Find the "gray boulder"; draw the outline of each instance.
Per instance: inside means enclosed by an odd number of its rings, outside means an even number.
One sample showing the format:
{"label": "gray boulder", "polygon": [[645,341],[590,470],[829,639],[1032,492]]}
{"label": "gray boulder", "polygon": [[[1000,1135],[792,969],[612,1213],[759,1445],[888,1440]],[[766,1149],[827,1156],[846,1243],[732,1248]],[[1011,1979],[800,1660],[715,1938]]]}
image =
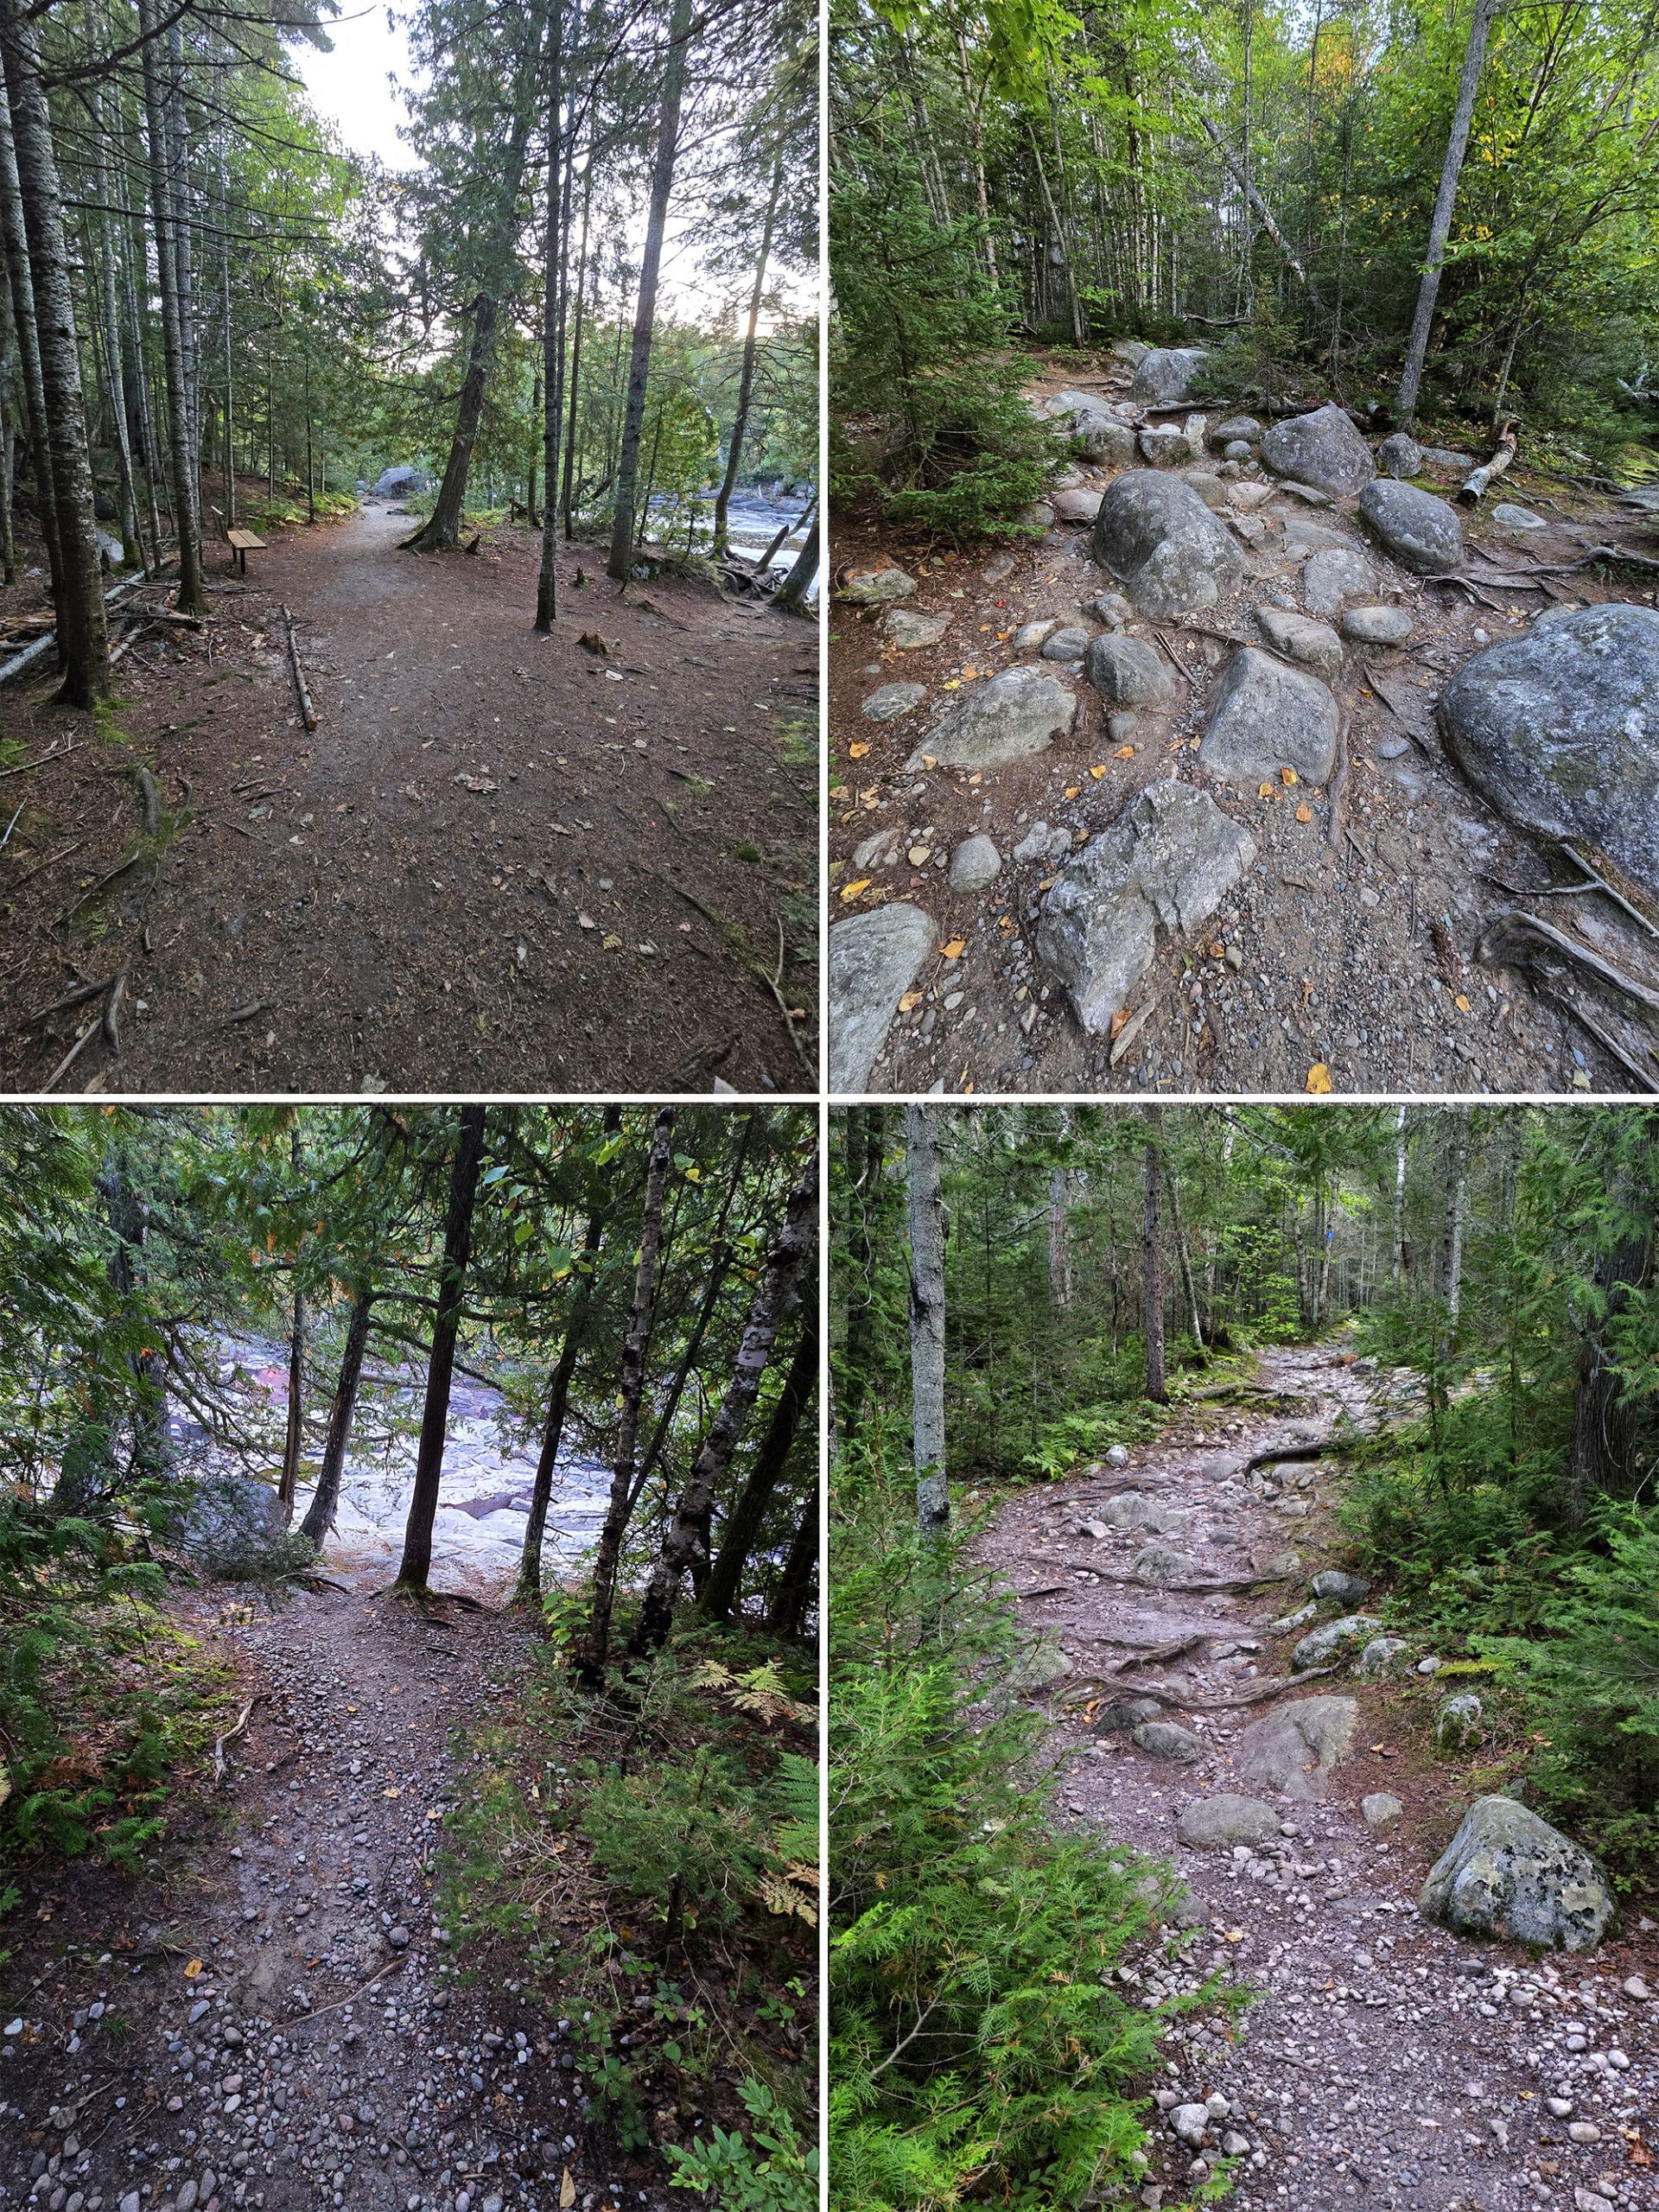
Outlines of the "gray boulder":
{"label": "gray boulder", "polygon": [[1367,1579],[1335,1569],[1325,1569],[1312,1577],[1307,1586],[1312,1594],[1321,1600],[1352,1605],[1360,1603],[1370,1594],[1372,1586]]}
{"label": "gray boulder", "polygon": [[1438,719],[1450,752],[1463,772],[1501,813],[1522,827],[1553,838],[1583,840],[1599,848],[1640,883],[1659,890],[1659,612],[1630,604],[1550,610],[1524,636],[1502,643],[1465,664],[1441,694]]}
{"label": "gray boulder", "polygon": [[1052,497],[1051,503],[1058,519],[1077,524],[1091,524],[1096,516],[1102,495],[1099,492],[1084,488],[1070,488],[1058,491]]}
{"label": "gray boulder", "polygon": [[1223,448],[1224,457],[1227,461],[1236,463],[1247,460],[1250,457],[1251,447],[1248,442],[1241,438],[1229,440]]}
{"label": "gray boulder", "polygon": [[1310,613],[1322,617],[1336,613],[1349,598],[1375,596],[1378,582],[1374,566],[1363,554],[1346,545],[1325,545],[1314,550],[1305,563],[1301,580],[1304,601]]}
{"label": "gray boulder", "polygon": [[920,683],[895,683],[882,685],[863,700],[861,710],[867,718],[877,722],[886,722],[912,711],[926,696],[927,686]]}
{"label": "gray boulder", "polygon": [[1340,672],[1343,656],[1342,641],[1335,631],[1296,612],[1264,605],[1256,610],[1256,619],[1264,635],[1281,654],[1314,668],[1327,677]]}
{"label": "gray boulder", "polygon": [[281,1563],[284,1554],[294,1546],[308,1556],[312,1548],[289,1531],[285,1512],[273,1484],[238,1471],[203,1476],[191,1489],[179,1523],[182,1548],[208,1573],[230,1578],[256,1574],[264,1568]]}
{"label": "gray boulder", "polygon": [[429,487],[429,479],[423,470],[409,465],[397,465],[387,468],[377,480],[374,488],[376,497],[403,498],[424,492]]}
{"label": "gray boulder", "polygon": [[1197,1571],[1193,1561],[1168,1544],[1154,1543],[1144,1548],[1131,1563],[1130,1573],[1134,1579],[1148,1584],[1161,1585],[1178,1580],[1193,1579]]}
{"label": "gray boulder", "polygon": [[1543,1949],[1589,1953],[1618,1925],[1617,1904],[1605,1872],[1593,1856],[1511,1798],[1493,1795],[1471,1806],[1450,1846],[1428,1874],[1418,1902],[1423,1916],[1459,1934]]}
{"label": "gray boulder", "polygon": [[835,924],[828,932],[828,1058],[830,1088],[854,1094],[866,1090],[872,1065],[883,1047],[900,998],[909,988],[936,941],[936,925],[920,908],[901,902],[882,906]]}
{"label": "gray boulder", "polygon": [[1434,1740],[1437,1750],[1451,1754],[1479,1747],[1484,1735],[1481,1699],[1471,1693],[1461,1693],[1445,1699],[1437,1713],[1434,1726]]}
{"label": "gray boulder", "polygon": [[889,608],[878,626],[886,643],[899,651],[926,650],[939,642],[950,627],[953,618],[949,613],[936,613],[896,606]]}
{"label": "gray boulder", "polygon": [[1017,1660],[1005,1678],[1009,1687],[1021,1690],[1042,1690],[1069,1676],[1072,1670],[1071,1662],[1057,1643],[1046,1637],[1039,1637]]}
{"label": "gray boulder", "polygon": [[1206,772],[1217,780],[1242,786],[1255,786],[1287,766],[1309,785],[1326,783],[1334,766],[1338,721],[1337,702],[1325,684],[1313,675],[1289,667],[1253,647],[1242,647],[1233,655],[1217,685],[1198,753]]}
{"label": "gray boulder", "polygon": [[1300,1639],[1293,1651],[1291,1662],[1294,1672],[1326,1664],[1338,1657],[1347,1646],[1370,1639],[1382,1625],[1379,1620],[1360,1614],[1342,1617],[1317,1627]]}
{"label": "gray boulder", "polygon": [[1103,496],[1092,535],[1094,557],[1121,582],[1135,603],[1155,618],[1168,618],[1217,603],[1221,583],[1244,572],[1244,558],[1230,536],[1190,485],[1178,478],[1147,470],[1132,470],[1117,476]]}
{"label": "gray boulder", "polygon": [[1342,635],[1356,643],[1391,646],[1402,645],[1411,639],[1414,626],[1413,619],[1408,609],[1383,605],[1370,605],[1349,609],[1342,617]]}
{"label": "gray boulder", "polygon": [[1277,1812],[1262,1800],[1235,1793],[1222,1793],[1210,1798],[1196,1800],[1185,1806],[1177,1820],[1178,1838],[1190,1847],[1197,1849],[1224,1847],[1237,1844],[1259,1844],[1279,1835],[1280,1817]]}
{"label": "gray boulder", "polygon": [[1121,594],[1104,593],[1098,595],[1089,603],[1088,611],[1110,630],[1120,630],[1128,623],[1135,619],[1135,608]]}
{"label": "gray boulder", "polygon": [[1089,647],[1090,632],[1080,627],[1067,626],[1054,631],[1041,646],[1041,658],[1068,664],[1080,664]]}
{"label": "gray boulder", "polygon": [[1161,1719],[1145,1722],[1133,1730],[1133,1741],[1141,1749],[1155,1756],[1185,1763],[1194,1763],[1204,1756],[1206,1748],[1201,1738],[1175,1722]]}
{"label": "gray boulder", "polygon": [[1166,705],[1176,696],[1176,679],[1159,652],[1148,643],[1129,636],[1109,633],[1096,636],[1089,646],[1086,663],[1087,677],[1105,698],[1120,706],[1137,707]]}
{"label": "gray boulder", "polygon": [[1174,467],[1183,465],[1191,456],[1191,449],[1183,431],[1172,425],[1150,425],[1140,430],[1138,441],[1141,454],[1154,467]]}
{"label": "gray boulder", "polygon": [[1211,442],[1223,448],[1233,442],[1252,441],[1262,435],[1262,425],[1255,418],[1246,416],[1234,416],[1219,422],[1210,433]]}
{"label": "gray boulder", "polygon": [[1379,479],[1367,485],[1360,497],[1359,512],[1362,520],[1392,557],[1403,567],[1425,575],[1448,573],[1460,569],[1464,557],[1461,523],[1456,510],[1445,501],[1411,485]]}
{"label": "gray boulder", "polygon": [[1183,1533],[1188,1524],[1185,1514],[1141,1492],[1128,1491],[1106,1501],[1100,1509],[1100,1519],[1109,1529],[1132,1530],[1166,1535]]}
{"label": "gray boulder", "polygon": [[1075,448],[1084,457],[1100,465],[1120,467],[1130,462],[1135,454],[1135,430],[1118,418],[1096,408],[1074,416],[1070,433]]}
{"label": "gray boulder", "polygon": [[948,879],[951,890],[960,894],[972,894],[986,888],[995,880],[1003,865],[997,846],[989,836],[980,832],[965,839],[952,852],[948,868]]}
{"label": "gray boulder", "polygon": [[1277,476],[1339,496],[1352,495],[1373,480],[1374,466],[1369,447],[1346,412],[1332,402],[1312,412],[1272,424],[1262,439],[1262,461]]}
{"label": "gray boulder", "polygon": [[1361,1814],[1367,1826],[1375,1832],[1390,1824],[1402,1815],[1405,1808],[1402,1802],[1389,1792],[1368,1793],[1361,1801]]}
{"label": "gray boulder", "polygon": [[1491,518],[1496,524],[1508,531],[1528,533],[1548,529],[1550,525],[1545,518],[1528,510],[1510,503],[1500,503],[1493,507]]}
{"label": "gray boulder", "polygon": [[1406,1661],[1409,1647],[1404,1639],[1384,1636],[1371,1639],[1364,1644],[1353,1666],[1354,1675],[1363,1679],[1381,1679],[1400,1671]]}
{"label": "gray boulder", "polygon": [[1424,456],[1421,446],[1406,432],[1395,432],[1382,440],[1376,449],[1376,462],[1378,469],[1395,480],[1415,476],[1422,469]]}
{"label": "gray boulder", "polygon": [[1010,651],[1018,655],[1038,651],[1046,639],[1058,627],[1056,618],[1039,618],[1021,624],[1014,632],[1010,641]]}
{"label": "gray boulder", "polygon": [[849,572],[840,586],[840,598],[855,605],[880,605],[912,596],[918,588],[915,580],[897,565],[888,564],[878,568]]}
{"label": "gray boulder", "polygon": [[1301,1700],[1279,1708],[1244,1730],[1233,1749],[1233,1765],[1242,1779],[1258,1789],[1268,1789],[1301,1802],[1324,1799],[1329,1776],[1350,1751],[1357,1723],[1358,1706],[1351,1696],[1331,1695]]}
{"label": "gray boulder", "polygon": [[1038,955],[1066,988],[1084,1031],[1102,1034],[1153,961],[1157,925],[1184,931],[1198,927],[1242,877],[1255,858],[1255,841],[1202,791],[1171,780],[1150,785],[1066,865],[1045,901],[1037,936]]}
{"label": "gray boulder", "polygon": [[921,766],[924,753],[944,766],[982,769],[997,766],[1044,750],[1056,736],[1070,733],[1077,709],[1075,695],[1059,676],[1046,668],[1021,664],[1002,671],[948,716],[912,756],[906,766],[912,772]]}
{"label": "gray boulder", "polygon": [[1097,1711],[1090,1724],[1091,1732],[1097,1735],[1116,1733],[1131,1731],[1146,1722],[1158,1719],[1163,1709],[1157,1700],[1147,1698],[1134,1698],[1116,1700]]}
{"label": "gray boulder", "polygon": [[1171,404],[1186,398],[1193,381],[1209,357],[1201,348],[1157,349],[1143,355],[1137,365],[1129,396],[1131,402],[1144,406]]}

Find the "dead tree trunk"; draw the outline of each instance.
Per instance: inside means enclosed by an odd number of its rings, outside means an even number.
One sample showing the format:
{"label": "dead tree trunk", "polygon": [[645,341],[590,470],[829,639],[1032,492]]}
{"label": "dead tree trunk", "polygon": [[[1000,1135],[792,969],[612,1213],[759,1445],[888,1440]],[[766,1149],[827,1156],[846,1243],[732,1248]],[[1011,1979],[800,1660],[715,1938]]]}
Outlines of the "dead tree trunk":
{"label": "dead tree trunk", "polygon": [[299,1531],[320,1551],[334,1526],[357,1395],[370,1331],[375,1294],[371,1288],[358,1289],[353,1298],[317,1485]]}
{"label": "dead tree trunk", "polygon": [[1414,417],[1463,162],[1465,158],[1489,32],[1501,0],[1474,0],[1456,104],[1431,222],[1428,241],[1398,393],[1397,411],[1401,423],[1408,429]]}
{"label": "dead tree trunk", "polygon": [[912,1453],[918,1528],[925,1537],[938,1535],[949,1525],[950,1511],[944,1426],[945,1234],[938,1109],[911,1103],[906,1109],[910,1254],[909,1331],[912,1370]]}
{"label": "dead tree trunk", "polygon": [[819,1338],[817,1310],[809,1286],[802,1333],[792,1363],[743,1490],[725,1525],[721,1545],[700,1597],[698,1611],[702,1617],[727,1621],[737,1599],[741,1575],[785,1465],[817,1379]]}

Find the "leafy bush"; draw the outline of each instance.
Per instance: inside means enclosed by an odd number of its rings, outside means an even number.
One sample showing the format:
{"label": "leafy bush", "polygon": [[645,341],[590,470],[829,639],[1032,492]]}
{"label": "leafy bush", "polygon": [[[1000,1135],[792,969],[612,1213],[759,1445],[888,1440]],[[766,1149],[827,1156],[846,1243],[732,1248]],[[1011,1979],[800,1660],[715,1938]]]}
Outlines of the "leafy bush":
{"label": "leafy bush", "polygon": [[816,2212],[818,2202],[818,2152],[804,2146],[791,2116],[764,2082],[749,2079],[740,2085],[739,2094],[753,2124],[750,2139],[715,2126],[711,2139],[697,2141],[688,2149],[665,2145],[664,2152],[674,2169],[670,2185],[711,2195],[724,2212]]}

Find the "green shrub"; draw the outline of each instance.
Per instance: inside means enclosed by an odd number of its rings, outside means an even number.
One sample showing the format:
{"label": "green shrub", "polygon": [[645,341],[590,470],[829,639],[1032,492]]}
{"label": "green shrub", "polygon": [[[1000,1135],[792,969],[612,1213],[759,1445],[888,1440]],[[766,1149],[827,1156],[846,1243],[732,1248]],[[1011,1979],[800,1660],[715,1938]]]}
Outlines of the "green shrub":
{"label": "green shrub", "polygon": [[818,2199],[818,2152],[804,2145],[792,2118],[764,2082],[746,2080],[738,2091],[753,2124],[749,2139],[715,2126],[711,2139],[696,2141],[689,2149],[664,2145],[664,2154],[674,2169],[670,2185],[709,2194],[724,2212],[817,2212]]}

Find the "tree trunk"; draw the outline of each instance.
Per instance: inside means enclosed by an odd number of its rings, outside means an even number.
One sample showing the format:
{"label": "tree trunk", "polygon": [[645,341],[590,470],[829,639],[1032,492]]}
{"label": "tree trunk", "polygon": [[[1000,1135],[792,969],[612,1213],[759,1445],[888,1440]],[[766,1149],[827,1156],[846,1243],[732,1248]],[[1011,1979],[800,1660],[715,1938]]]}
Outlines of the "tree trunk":
{"label": "tree trunk", "polygon": [[791,1639],[800,1635],[819,1557],[819,1484],[815,1481],[804,1500],[801,1516],[771,1603],[766,1623],[770,1634]]}
{"label": "tree trunk", "polygon": [[58,649],[63,679],[57,698],[68,706],[89,709],[110,692],[111,675],[70,257],[64,230],[59,178],[40,60],[38,25],[20,0],[0,0],[0,36],[37,324],[47,443],[60,566],[54,578]]}
{"label": "tree trunk", "polygon": [[[1591,1310],[1582,1320],[1579,1374],[1569,1455],[1567,1516],[1569,1527],[1580,1527],[1592,1497],[1628,1497],[1632,1493],[1639,1470],[1637,1404],[1624,1374],[1616,1362],[1611,1342],[1635,1292],[1639,1294],[1649,1287],[1653,1259],[1653,1226],[1650,1215],[1639,1227],[1625,1229],[1610,1250],[1597,1256],[1592,1272],[1602,1310]],[[1616,1192],[1630,1220],[1637,1219],[1627,1192]]]}
{"label": "tree trunk", "polygon": [[707,1532],[717,1490],[742,1437],[778,1335],[804,1273],[808,1270],[817,1245],[820,1157],[816,1146],[804,1173],[791,1193],[784,1221],[751,1302],[730,1382],[670,1522],[658,1560],[651,1576],[629,1648],[635,1656],[660,1648],[667,1640],[683,1576],[707,1558]]}
{"label": "tree trunk", "polygon": [[162,312],[163,355],[170,425],[171,470],[181,578],[176,606],[181,611],[204,616],[207,611],[202,575],[198,486],[188,442],[190,410],[186,374],[185,340],[173,242],[172,192],[168,176],[168,138],[157,48],[157,0],[138,0],[139,22],[144,41],[142,57],[150,196],[156,244],[156,264]]}
{"label": "tree trunk", "polygon": [[608,575],[619,583],[627,582],[632,570],[639,451],[642,434],[664,232],[677,150],[680,111],[692,18],[691,0],[675,0],[665,59],[658,131],[639,289],[633,331],[620,453],[618,464]]}
{"label": "tree trunk", "polygon": [[584,168],[583,205],[570,354],[561,501],[563,537],[568,543],[574,539],[574,495],[577,424],[589,226],[593,186],[593,158],[591,148]]}
{"label": "tree trunk", "polygon": [[[548,1404],[514,1601],[518,1605],[540,1605],[542,1596],[541,1556],[546,1520],[575,1363],[585,1340],[594,1301],[600,1249],[612,1200],[613,1169],[609,1162],[595,1171],[582,1252],[581,1268],[560,1353],[550,1379]],[[603,1112],[603,1136],[607,1143],[620,1128],[620,1107],[609,1104]]]}
{"label": "tree trunk", "polygon": [[321,1551],[335,1520],[341,1480],[376,1294],[365,1287],[354,1294],[317,1484],[299,1532]]}
{"label": "tree trunk", "polygon": [[839,1412],[843,1433],[849,1438],[858,1433],[867,1396],[877,1328],[872,1214],[879,1190],[885,1139],[886,1109],[879,1105],[854,1106],[846,1109],[845,1133],[849,1192],[848,1267],[846,1271],[845,1324]]}
{"label": "tree trunk", "polygon": [[543,339],[541,372],[543,391],[543,474],[547,489],[541,528],[541,555],[534,626],[538,633],[550,633],[557,613],[556,552],[559,531],[552,487],[558,482],[563,417],[564,302],[568,255],[568,179],[562,193],[562,59],[563,5],[554,0],[553,31],[547,105],[547,203],[543,251]]}
{"label": "tree trunk", "polygon": [[3,223],[10,290],[17,335],[29,459],[52,593],[54,600],[61,563],[47,435],[47,416],[29,257],[10,117],[3,99],[0,98],[0,222]]}
{"label": "tree trunk", "polygon": [[632,1311],[623,1348],[619,1395],[620,1416],[616,1464],[607,1514],[595,1552],[592,1606],[588,1633],[578,1670],[582,1682],[594,1690],[603,1687],[620,1554],[634,1493],[635,1459],[646,1345],[655,1310],[657,1264],[660,1244],[664,1198],[671,1159],[675,1109],[664,1105],[657,1114],[651,1146]]}
{"label": "tree trunk", "polygon": [[1160,1205],[1162,1163],[1156,1138],[1146,1143],[1143,1156],[1143,1332],[1146,1357],[1145,1396],[1154,1403],[1166,1404],[1162,1266],[1160,1243]]}
{"label": "tree trunk", "polygon": [[909,1333],[912,1370],[912,1451],[918,1527],[925,1536],[935,1535],[949,1526],[950,1512],[944,1427],[945,1335],[944,1253],[946,1230],[941,1189],[941,1152],[938,1109],[910,1103],[906,1109],[910,1253]]}
{"label": "tree trunk", "polygon": [[716,498],[711,555],[718,561],[728,550],[727,516],[731,495],[736,483],[753,394],[760,311],[785,168],[782,144],[776,150],[742,351],[737,402],[724,474]]}
{"label": "tree trunk", "polygon": [[1474,0],[1456,104],[1432,218],[1425,260],[1398,392],[1397,411],[1401,425],[1409,428],[1414,418],[1450,229],[1490,29],[1501,0]]}
{"label": "tree trunk", "polygon": [[296,1288],[294,1294],[288,1372],[288,1401],[283,1459],[278,1494],[284,1509],[284,1519],[291,1523],[297,1487],[302,1440],[303,1415],[303,1371],[305,1334],[305,1303],[302,1292]]}
{"label": "tree trunk", "polygon": [[1392,1243],[1392,1281],[1397,1294],[1403,1281],[1405,1250],[1405,1203],[1408,1154],[1407,1107],[1403,1103],[1396,1109],[1395,1177]]}
{"label": "tree trunk", "polygon": [[461,1107],[456,1154],[453,1164],[422,1426],[403,1556],[397,1578],[398,1588],[424,1591],[429,1576],[433,1523],[439,1495],[452,1376],[470,1252],[474,1210],[485,1143],[486,1106],[478,1103]]}
{"label": "tree trunk", "polygon": [[[112,225],[111,182],[105,124],[106,88],[96,83],[87,92],[93,149],[93,197],[98,204],[87,219],[91,261],[95,264],[98,299],[111,416],[111,437],[116,449],[121,499],[120,521],[124,564],[149,567],[139,531],[134,474],[122,385],[122,358]],[[86,34],[89,50],[96,51],[96,25],[91,0],[86,0]]]}
{"label": "tree trunk", "polygon": [[806,594],[816,576],[819,560],[820,530],[818,519],[815,515],[802,549],[784,582],[774,596],[773,604],[783,611],[800,615],[806,613]]}
{"label": "tree trunk", "polygon": [[817,1307],[809,1291],[802,1334],[782,1393],[777,1402],[743,1490],[727,1522],[720,1548],[701,1595],[698,1610],[701,1616],[727,1622],[737,1599],[742,1573],[783,1471],[817,1378],[819,1338]]}

